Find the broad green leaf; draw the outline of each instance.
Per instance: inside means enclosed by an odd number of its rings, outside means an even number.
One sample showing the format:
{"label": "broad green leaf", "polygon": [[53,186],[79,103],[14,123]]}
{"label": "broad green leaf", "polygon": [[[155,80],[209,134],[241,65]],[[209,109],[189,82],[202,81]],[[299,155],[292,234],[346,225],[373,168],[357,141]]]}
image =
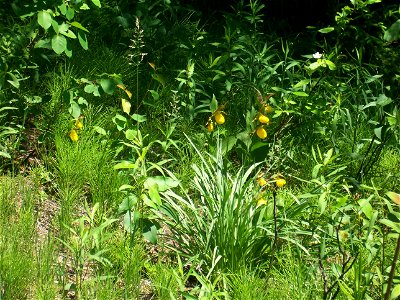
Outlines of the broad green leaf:
{"label": "broad green leaf", "polygon": [[100,0],[92,0],[92,3],[98,7],[101,8],[101,5]]}
{"label": "broad green leaf", "polygon": [[147,219],[144,219],[142,223],[143,228],[142,231],[143,237],[148,241],[154,244],[158,243],[157,242],[157,239],[158,225]]}
{"label": "broad green leaf", "polygon": [[301,91],[296,91],[291,93],[295,94],[294,95],[302,97],[306,97],[310,96],[306,93]]}
{"label": "broad green leaf", "polygon": [[59,9],[62,15],[66,15],[67,9],[67,5],[66,7],[65,3],[63,3],[57,7],[59,8]]}
{"label": "broad green leaf", "polygon": [[229,91],[231,90],[232,84],[229,80],[227,80],[225,81],[225,85],[226,91],[230,92]]}
{"label": "broad green leaf", "polygon": [[129,129],[127,131],[126,129],[125,136],[126,138],[131,141],[135,139],[136,138],[138,134],[137,135],[138,131],[137,130]]}
{"label": "broad green leaf", "polygon": [[74,18],[75,10],[73,8],[69,7],[67,8],[66,17],[69,21],[73,19]]}
{"label": "broad green leaf", "polygon": [[329,60],[327,60],[323,61],[327,64],[329,69],[332,70],[336,70],[336,66],[333,62]]}
{"label": "broad green leaf", "polygon": [[309,67],[311,70],[315,70],[320,67],[320,63],[316,62],[312,63],[311,63]]}
{"label": "broad green leaf", "polygon": [[8,82],[16,88],[18,89],[20,86],[19,80],[13,73],[9,72],[7,72],[7,74],[11,79],[12,80],[7,80],[7,82]]}
{"label": "broad green leaf", "polygon": [[131,194],[122,201],[118,208],[118,213],[120,213],[121,214],[133,209],[135,206],[138,200],[137,196],[133,194]]}
{"label": "broad green leaf", "polygon": [[116,85],[114,81],[111,79],[103,79],[105,78],[101,79],[99,83],[102,88],[104,92],[110,95],[112,95],[114,93]]}
{"label": "broad green leaf", "polygon": [[89,31],[78,22],[74,21],[74,22],[69,23],[70,25],[82,30],[89,33]]}
{"label": "broad green leaf", "polygon": [[43,40],[39,40],[35,45],[34,48],[43,48],[51,50],[52,49],[51,42],[49,39],[41,39]]}
{"label": "broad green leaf", "polygon": [[39,25],[45,29],[46,31],[52,24],[52,17],[50,13],[46,11],[40,11],[38,14],[38,18],[37,20]]}
{"label": "broad green leaf", "polygon": [[373,210],[372,206],[369,201],[370,200],[364,199],[362,199],[358,201],[358,203],[360,206],[361,211],[366,215],[368,219],[371,219],[373,215]]}
{"label": "broad green leaf", "polygon": [[381,140],[382,130],[383,127],[377,127],[379,128],[375,128],[374,131],[375,134],[378,139]]}
{"label": "broad green leaf", "polygon": [[385,31],[384,36],[384,40],[388,42],[392,42],[400,39],[400,19],[399,19],[389,27],[389,29]]}
{"label": "broad green leaf", "polygon": [[59,25],[56,20],[52,20],[51,23],[52,26],[56,34],[59,34],[60,32]]}
{"label": "broad green leaf", "polygon": [[381,221],[379,222],[385,225],[398,233],[400,233],[400,224],[398,222],[394,222],[390,220],[386,219],[382,219],[378,221]]}
{"label": "broad green leaf", "polygon": [[102,135],[107,135],[107,132],[101,127],[97,126],[93,126],[93,129],[98,133]]}
{"label": "broad green leaf", "polygon": [[382,106],[382,107],[387,105],[393,102],[393,100],[385,95],[384,94],[380,94],[378,97],[378,100],[376,102],[377,105]]}
{"label": "broad green leaf", "polygon": [[80,6],[80,10],[88,10],[91,8],[85,3]]}
{"label": "broad green leaf", "polygon": [[213,96],[210,104],[210,108],[211,112],[215,112],[218,108],[218,102],[214,94]]}
{"label": "broad green leaf", "polygon": [[85,33],[78,32],[78,39],[80,44],[84,50],[88,50],[88,43],[87,38]]}
{"label": "broad green leaf", "polygon": [[60,54],[64,52],[66,50],[67,46],[67,41],[65,37],[61,35],[54,35],[51,41],[52,49],[53,49],[55,53]]}
{"label": "broad green leaf", "polygon": [[151,94],[153,99],[155,100],[159,100],[159,96],[160,97],[158,92],[154,90],[149,90],[149,91]]}
{"label": "broad green leaf", "polygon": [[149,187],[148,193],[151,200],[155,203],[157,207],[160,207],[162,204],[161,198],[159,193],[158,191],[158,187],[155,185],[153,185]]}
{"label": "broad green leaf", "polygon": [[221,147],[222,153],[225,154],[231,150],[235,145],[237,141],[237,137],[233,136],[228,136],[222,140]]}
{"label": "broad green leaf", "polygon": [[79,105],[75,101],[71,101],[70,104],[69,112],[74,119],[78,119],[79,118],[81,114],[81,110]]}
{"label": "broad green leaf", "polygon": [[322,164],[318,164],[314,166],[312,173],[312,177],[313,179],[317,178],[320,168],[323,166]]}
{"label": "broad green leaf", "polygon": [[324,34],[334,31],[334,27],[325,27],[327,28],[323,28],[318,30],[320,33],[324,33]]}
{"label": "broad green leaf", "polygon": [[400,284],[396,284],[393,289],[391,293],[390,299],[398,299],[398,298],[400,295]]}
{"label": "broad green leaf", "polygon": [[119,163],[114,166],[115,171],[116,170],[123,169],[131,169],[136,168],[136,164],[129,161],[123,161]]}
{"label": "broad green leaf", "polygon": [[162,192],[167,190],[178,186],[180,182],[176,180],[169,177],[160,176],[156,176],[154,177],[148,177],[144,183],[144,187],[145,189],[149,189],[153,186],[157,186],[158,190],[158,191]]}
{"label": "broad green leaf", "polygon": [[[62,31],[59,33],[63,34],[63,35],[73,39],[77,39],[76,38],[75,32],[74,34],[71,30],[67,30],[69,31],[63,32]],[[85,50],[87,50],[86,48]]]}
{"label": "broad green leaf", "polygon": [[145,115],[135,114],[134,114],[130,116],[132,117],[131,118],[137,122],[139,123],[147,121],[147,119]]}
{"label": "broad green leaf", "polygon": [[129,211],[125,213],[123,223],[125,230],[126,230],[131,233],[132,233],[135,231],[137,222],[139,221],[140,217],[140,213],[137,211],[132,211],[134,212]]}

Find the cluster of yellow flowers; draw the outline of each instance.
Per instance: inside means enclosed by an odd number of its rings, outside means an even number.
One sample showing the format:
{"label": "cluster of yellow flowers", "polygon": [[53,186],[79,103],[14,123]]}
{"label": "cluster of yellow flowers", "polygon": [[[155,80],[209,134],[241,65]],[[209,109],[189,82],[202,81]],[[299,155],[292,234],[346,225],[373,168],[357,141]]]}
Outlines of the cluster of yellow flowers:
{"label": "cluster of yellow flowers", "polygon": [[77,142],[78,140],[78,130],[84,129],[83,128],[83,124],[81,120],[83,118],[81,117],[75,120],[74,128],[73,129],[69,131],[69,135],[70,139],[74,142]]}
{"label": "cluster of yellow flowers", "polygon": [[[257,177],[256,181],[258,185],[262,188],[268,184],[268,183],[272,183],[274,182],[277,188],[281,188],[286,185],[286,180],[280,175],[272,176],[273,179],[275,176],[275,179],[271,180],[268,179],[268,182],[263,176],[263,174],[261,174],[261,175]],[[256,198],[258,199],[257,203],[257,208],[263,205],[265,205],[267,204],[267,200],[262,195]]]}
{"label": "cluster of yellow flowers", "polygon": [[221,125],[225,123],[225,115],[224,117],[225,112],[221,109],[223,109],[223,106],[221,106],[210,116],[207,123],[206,122],[207,131],[211,133],[214,129],[214,121],[219,125]]}
{"label": "cluster of yellow flowers", "polygon": [[267,132],[265,128],[265,126],[269,124],[270,123],[270,119],[265,115],[273,112],[273,108],[269,105],[264,105],[257,115],[257,120],[259,123],[258,128],[257,126],[256,132],[257,136],[261,139],[263,139],[267,138]]}

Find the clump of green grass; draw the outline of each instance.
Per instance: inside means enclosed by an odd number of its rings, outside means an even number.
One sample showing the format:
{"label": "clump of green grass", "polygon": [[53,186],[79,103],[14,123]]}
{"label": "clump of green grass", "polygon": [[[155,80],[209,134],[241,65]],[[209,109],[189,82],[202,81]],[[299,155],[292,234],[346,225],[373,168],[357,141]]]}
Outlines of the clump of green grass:
{"label": "clump of green grass", "polygon": [[25,299],[33,297],[33,285],[35,281],[36,267],[34,253],[34,244],[36,240],[35,228],[36,220],[34,208],[35,200],[35,189],[28,185],[23,178],[9,178],[0,178],[0,278],[0,298],[9,299]]}

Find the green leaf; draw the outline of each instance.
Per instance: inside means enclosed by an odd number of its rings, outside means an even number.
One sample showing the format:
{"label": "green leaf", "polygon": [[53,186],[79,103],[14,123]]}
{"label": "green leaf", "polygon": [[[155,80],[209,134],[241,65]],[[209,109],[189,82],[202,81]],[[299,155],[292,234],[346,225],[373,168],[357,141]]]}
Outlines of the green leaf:
{"label": "green leaf", "polygon": [[143,225],[143,229],[142,233],[144,238],[148,241],[154,244],[158,243],[157,242],[157,231],[158,231],[157,227],[159,227],[158,224],[154,223],[147,219],[144,219],[143,222],[142,227]]}
{"label": "green leaf", "polygon": [[7,80],[7,82],[8,82],[16,88],[18,89],[20,86],[19,80],[13,73],[9,72],[7,72],[7,74],[11,79],[12,80]]}
{"label": "green leaf", "polygon": [[77,28],[89,33],[89,31],[78,22],[74,21],[74,22],[69,23],[70,25]]}
{"label": "green leaf", "polygon": [[52,21],[52,17],[49,12],[45,11],[40,11],[38,14],[38,18],[37,20],[39,25],[45,29],[46,30],[51,27]]}
{"label": "green leaf", "polygon": [[373,210],[372,206],[369,201],[370,200],[364,199],[362,199],[358,201],[358,203],[360,206],[361,211],[365,214],[368,219],[371,219],[373,215]]}
{"label": "green leaf", "polygon": [[388,42],[392,42],[400,39],[400,19],[399,19],[389,27],[389,29],[385,31],[384,36],[384,40]]}
{"label": "green leaf", "polygon": [[323,28],[318,30],[319,32],[324,34],[334,31],[334,27],[325,27],[327,28]]}
{"label": "green leaf", "polygon": [[291,93],[295,94],[294,95],[302,97],[306,97],[310,96],[306,93],[301,91],[296,91]]}
{"label": "green leaf", "polygon": [[393,100],[385,95],[386,94],[380,94],[378,97],[378,101],[377,99],[376,104],[382,107],[387,105],[393,102]]}
{"label": "green leaf", "polygon": [[331,61],[329,60],[325,60],[323,61],[327,64],[329,69],[332,70],[336,70],[336,65]]}
{"label": "green leaf", "polygon": [[375,128],[374,131],[375,134],[378,139],[381,140],[382,130],[383,127],[377,127],[379,128]]}
{"label": "green leaf", "polygon": [[60,54],[66,50],[67,46],[67,41],[65,37],[61,35],[54,35],[51,41],[52,49],[53,49],[55,53]]}
{"label": "green leaf", "polygon": [[92,0],[92,3],[96,5],[97,7],[101,8],[101,5],[100,0]]}
{"label": "green leaf", "polygon": [[160,97],[158,92],[154,90],[149,90],[149,91],[151,94],[153,99],[155,100],[159,100]]}
{"label": "green leaf", "polygon": [[378,221],[381,221],[379,222],[385,225],[398,233],[400,233],[400,224],[387,219],[382,219]]}
{"label": "green leaf", "polygon": [[211,112],[215,112],[218,108],[218,102],[214,94],[213,96],[210,104],[210,108]]}
{"label": "green leaf", "polygon": [[62,15],[66,15],[67,9],[66,5],[64,4],[66,3],[63,3],[57,7],[59,8]]}
{"label": "green leaf", "polygon": [[125,230],[129,231],[128,232],[132,233],[135,231],[137,222],[140,218],[140,213],[137,211],[132,211],[134,212],[129,211],[125,213],[123,223]]}
{"label": "green leaf", "polygon": [[129,161],[123,161],[119,163],[114,166],[115,171],[116,170],[123,169],[132,169],[136,168],[136,164]]}
{"label": "green leaf", "polygon": [[[62,31],[59,33],[63,34],[63,35],[73,39],[76,39],[76,37],[75,33],[70,30],[69,30],[65,32]],[[85,50],[87,50],[86,48]]]}
{"label": "green leaf", "polygon": [[70,104],[69,112],[74,119],[78,119],[81,114],[81,110],[79,105],[74,101],[71,101]]}
{"label": "green leaf", "polygon": [[107,136],[107,132],[101,127],[97,126],[93,126],[93,129],[98,133],[105,136],[106,134]]}
{"label": "green leaf", "polygon": [[146,116],[144,115],[134,114],[130,117],[134,120],[139,123],[144,122],[147,120]]}
{"label": "green leaf", "polygon": [[74,18],[75,10],[73,8],[69,7],[67,8],[66,17],[69,21],[73,19]]}
{"label": "green leaf", "polygon": [[118,208],[118,213],[122,214],[134,208],[138,200],[137,196],[133,194],[131,194],[122,201]]}
{"label": "green leaf", "polygon": [[160,195],[158,191],[158,189],[157,185],[152,185],[154,186],[150,186],[148,193],[151,200],[159,207],[163,204],[162,203]]}
{"label": "green leaf", "polygon": [[153,186],[157,186],[158,190],[158,191],[162,192],[167,190],[178,186],[179,185],[179,181],[171,178],[169,177],[160,176],[157,176],[153,177],[148,177],[144,183],[144,187],[145,189],[149,189]]}
{"label": "green leaf", "polygon": [[137,130],[129,129],[127,131],[126,129],[125,136],[126,138],[131,141],[135,139],[137,136]]}
{"label": "green leaf", "polygon": [[131,107],[131,103],[127,100],[122,98],[121,100],[122,102],[122,108],[125,113],[129,115],[130,113]]}
{"label": "green leaf", "polygon": [[400,295],[400,284],[396,284],[391,293],[390,299],[398,299],[398,298]]}
{"label": "green leaf", "polygon": [[112,95],[114,93],[116,85],[114,81],[111,79],[101,79],[99,83],[102,88],[104,92],[110,95]]}
{"label": "green leaf", "polygon": [[235,145],[237,141],[237,137],[233,136],[228,136],[222,140],[221,146],[222,154],[225,154],[231,150]]}
{"label": "green leaf", "polygon": [[85,33],[78,32],[78,39],[80,44],[84,50],[88,50],[88,43],[87,38]]}

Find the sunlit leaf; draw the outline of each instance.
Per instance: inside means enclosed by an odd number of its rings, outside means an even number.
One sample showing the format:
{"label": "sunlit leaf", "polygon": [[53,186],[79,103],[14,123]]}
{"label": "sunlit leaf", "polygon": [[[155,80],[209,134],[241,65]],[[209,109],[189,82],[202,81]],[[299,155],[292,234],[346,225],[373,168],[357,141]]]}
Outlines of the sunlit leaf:
{"label": "sunlit leaf", "polygon": [[400,194],[393,192],[387,192],[386,194],[395,204],[400,205]]}
{"label": "sunlit leaf", "polygon": [[45,11],[40,11],[38,14],[38,18],[37,20],[39,25],[45,29],[47,30],[51,26],[52,22],[52,18],[49,12]]}
{"label": "sunlit leaf", "polygon": [[53,49],[55,53],[60,54],[66,50],[67,46],[67,42],[66,38],[62,35],[54,35],[51,41],[52,50]]}
{"label": "sunlit leaf", "polygon": [[122,108],[125,113],[129,115],[130,113],[131,107],[131,103],[128,101],[124,99],[121,99],[122,104]]}

